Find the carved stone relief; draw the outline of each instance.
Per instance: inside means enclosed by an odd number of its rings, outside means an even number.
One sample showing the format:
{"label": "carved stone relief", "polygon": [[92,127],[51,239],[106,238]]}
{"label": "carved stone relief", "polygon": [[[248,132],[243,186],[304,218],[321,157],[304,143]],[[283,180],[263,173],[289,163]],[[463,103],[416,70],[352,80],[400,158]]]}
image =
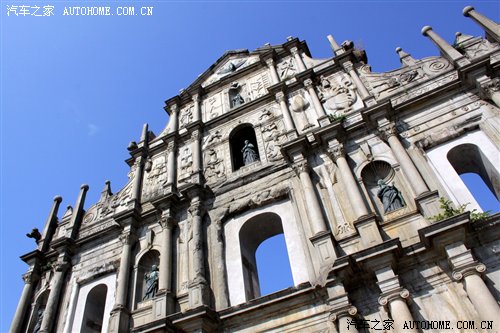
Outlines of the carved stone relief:
{"label": "carved stone relief", "polygon": [[190,259],[189,256],[190,251],[189,248],[189,243],[193,237],[192,228],[192,224],[189,218],[187,220],[179,223],[179,235],[178,239],[179,245],[178,247],[179,251],[179,257],[178,261],[179,265],[179,277],[178,281],[180,294],[188,292]]}
{"label": "carved stone relief", "polygon": [[302,132],[314,126],[309,119],[307,111],[311,109],[311,102],[305,97],[306,95],[304,91],[298,91],[291,94],[289,102],[291,110],[297,114],[299,119],[298,119],[301,124]]}
{"label": "carved stone relief", "polygon": [[319,97],[322,103],[324,103],[324,107],[328,114],[332,114],[335,116],[340,116],[352,110],[352,107],[357,100],[356,88],[349,76],[345,74],[338,77],[332,76],[328,78],[321,76],[321,85],[319,88]]}
{"label": "carved stone relief", "polygon": [[165,156],[159,156],[152,159],[151,163],[151,167],[150,171],[146,171],[144,176],[145,178],[143,186],[143,198],[148,199],[153,197],[160,193],[158,192],[162,187],[167,178],[167,162]]}
{"label": "carved stone relief", "polygon": [[239,106],[243,104],[247,101],[245,98],[246,94],[245,89],[246,91],[245,87],[238,82],[232,82],[230,86],[228,91],[229,103],[230,108],[234,108]]}
{"label": "carved stone relief", "polygon": [[221,132],[222,131],[218,129],[211,132],[206,136],[204,137],[202,147],[204,149],[208,147],[221,141],[222,136]]}
{"label": "carved stone relief", "polygon": [[221,79],[222,78],[232,74],[260,60],[258,56],[251,56],[253,57],[237,58],[229,59],[225,64],[216,69],[215,73],[210,76],[206,81],[202,83],[202,87],[205,87]]}
{"label": "carved stone relief", "polygon": [[193,119],[193,113],[194,107],[195,106],[191,105],[185,108],[180,111],[180,117],[179,119],[181,128],[182,127],[186,127]]}
{"label": "carved stone relief", "polygon": [[222,114],[223,110],[221,97],[221,93],[217,93],[206,99],[204,105],[205,105],[204,110],[205,108],[205,118],[206,120],[210,120]]}
{"label": "carved stone relief", "polygon": [[213,149],[209,149],[205,154],[204,160],[206,165],[205,166],[205,170],[204,175],[207,182],[215,182],[225,178],[225,167],[223,161],[224,160],[218,156],[222,155],[216,151],[218,150]]}
{"label": "carved stone relief", "polygon": [[491,52],[495,50],[499,46],[495,43],[491,43],[487,40],[480,37],[475,37],[457,32],[456,34],[456,38],[454,43],[454,47],[468,58],[473,59],[482,56]]}
{"label": "carved stone relief", "polygon": [[179,181],[180,182],[187,182],[187,178],[192,174],[192,167],[193,161],[192,152],[190,148],[191,147],[185,147],[181,149],[180,157],[179,155],[180,160]]}
{"label": "carved stone relief", "polygon": [[284,59],[280,62],[277,65],[278,74],[281,80],[285,80],[293,76],[297,73],[297,69],[293,58],[289,57]]}
{"label": "carved stone relief", "polygon": [[249,94],[251,99],[256,99],[266,94],[267,92],[267,86],[269,86],[269,78],[267,74],[268,73],[263,73],[263,74],[252,77],[247,83],[248,83],[250,92]]}

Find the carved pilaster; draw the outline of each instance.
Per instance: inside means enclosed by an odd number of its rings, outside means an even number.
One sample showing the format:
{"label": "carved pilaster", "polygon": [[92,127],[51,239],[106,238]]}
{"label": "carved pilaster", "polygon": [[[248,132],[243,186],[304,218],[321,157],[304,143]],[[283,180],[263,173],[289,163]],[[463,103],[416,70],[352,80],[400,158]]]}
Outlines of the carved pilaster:
{"label": "carved pilaster", "polygon": [[395,136],[397,137],[398,135],[398,131],[395,125],[396,124],[390,124],[379,127],[378,131],[379,131],[380,136],[384,141],[388,141],[390,137]]}
{"label": "carved pilaster", "polygon": [[267,60],[266,58],[266,63],[269,69],[271,75],[272,83],[275,84],[279,82],[279,78],[276,70],[275,63],[274,59],[270,58],[268,58]]}
{"label": "carved pilaster", "polygon": [[298,66],[299,72],[305,71],[306,69],[305,65],[297,47],[292,47],[290,50],[291,54],[294,56],[295,62],[296,62]]}
{"label": "carved pilaster", "polygon": [[281,112],[283,115],[284,122],[285,124],[285,128],[287,132],[295,131],[295,127],[288,107],[285,96],[284,92],[281,92],[281,91],[276,93],[275,98],[276,96],[276,100],[280,105]]}

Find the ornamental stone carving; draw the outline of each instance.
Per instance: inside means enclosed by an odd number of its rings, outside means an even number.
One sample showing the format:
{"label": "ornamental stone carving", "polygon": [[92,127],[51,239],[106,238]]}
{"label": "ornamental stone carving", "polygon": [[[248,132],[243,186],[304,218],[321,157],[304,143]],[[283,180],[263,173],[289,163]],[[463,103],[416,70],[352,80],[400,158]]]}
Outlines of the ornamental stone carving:
{"label": "ornamental stone carving", "polygon": [[218,157],[217,151],[214,149],[209,149],[205,156],[204,160],[206,161],[205,172],[204,170],[205,179],[209,182],[215,182],[225,177],[225,169],[224,164],[222,159]]}
{"label": "ornamental stone carving", "polygon": [[289,57],[291,58],[286,58],[277,64],[278,74],[281,80],[285,80],[288,78],[292,77],[297,73],[297,69],[294,62],[293,58]]}
{"label": "ornamental stone carving", "polygon": [[350,111],[357,99],[356,88],[349,76],[343,74],[338,84],[335,80],[335,77],[327,78],[323,76],[321,78],[321,85],[319,88],[319,97],[327,112],[336,116],[340,116]]}
{"label": "ornamental stone carving", "polygon": [[191,149],[188,147],[184,147],[181,154],[180,159],[180,175],[183,176],[189,176],[192,172],[192,167],[193,161]]}
{"label": "ornamental stone carving", "polygon": [[186,127],[193,119],[193,114],[194,106],[192,105],[189,106],[181,110],[180,115],[180,119],[179,119],[181,127]]}

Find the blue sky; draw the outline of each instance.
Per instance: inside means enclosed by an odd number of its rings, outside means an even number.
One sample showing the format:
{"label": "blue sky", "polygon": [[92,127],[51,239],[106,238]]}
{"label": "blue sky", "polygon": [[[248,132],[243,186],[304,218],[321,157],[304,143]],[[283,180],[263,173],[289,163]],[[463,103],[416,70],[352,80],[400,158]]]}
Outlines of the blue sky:
{"label": "blue sky", "polygon": [[[163,129],[168,119],[163,109],[163,102],[191,83],[226,51],[234,49],[254,49],[267,43],[280,44],[285,42],[287,36],[294,36],[307,41],[313,57],[324,58],[332,56],[326,36],[331,33],[338,42],[349,39],[366,50],[373,71],[386,71],[400,67],[395,48],[400,46],[416,58],[438,55],[438,50],[419,32],[424,25],[431,25],[437,33],[452,44],[455,31],[473,35],[484,35],[479,27],[470,19],[464,17],[461,12],[467,4],[496,21],[500,19],[500,4],[496,1],[341,1],[139,1],[1,0],[1,119],[0,258],[1,262],[0,301],[0,333],[8,330],[23,285],[21,277],[28,267],[17,257],[34,249],[34,241],[24,235],[36,226],[42,230],[54,196],[58,194],[63,197],[60,214],[64,212],[66,205],[74,205],[81,183],[90,184],[86,208],[97,200],[105,181],[110,179],[114,193],[126,183],[128,169],[124,161],[128,156],[126,148],[130,140],[138,140],[143,123],[147,123],[156,134]],[[153,7],[153,16],[116,16],[98,17],[61,15],[64,7],[83,5],[117,6]],[[44,17],[7,15],[7,5],[54,6],[54,16]]]}

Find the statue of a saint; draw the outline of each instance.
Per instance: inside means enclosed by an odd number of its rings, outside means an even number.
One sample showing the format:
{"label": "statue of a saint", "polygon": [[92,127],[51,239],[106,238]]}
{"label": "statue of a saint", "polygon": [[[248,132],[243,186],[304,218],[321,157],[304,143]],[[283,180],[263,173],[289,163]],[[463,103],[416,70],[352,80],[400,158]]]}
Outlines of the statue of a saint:
{"label": "statue of a saint", "polygon": [[40,331],[42,322],[43,320],[44,313],[44,309],[39,309],[37,313],[37,316],[36,323],[33,329],[33,333],[37,333]]}
{"label": "statue of a saint", "polygon": [[241,96],[239,92],[237,93],[232,98],[232,107],[236,107],[243,104],[244,102],[244,100],[242,96]]}
{"label": "statue of a saint", "polygon": [[244,165],[247,165],[252,163],[258,160],[258,156],[255,150],[255,148],[253,144],[248,141],[250,140],[244,140],[245,144],[242,150],[241,150],[243,154],[243,159]]}
{"label": "statue of a saint", "polygon": [[396,210],[405,206],[404,200],[399,190],[393,185],[387,185],[381,178],[378,182],[379,190],[377,194],[378,198],[382,201],[384,208],[384,213],[387,213]]}
{"label": "statue of a saint", "polygon": [[157,265],[152,265],[151,271],[150,272],[145,274],[146,288],[143,299],[143,301],[154,297],[156,294],[158,290],[158,284],[159,274]]}

